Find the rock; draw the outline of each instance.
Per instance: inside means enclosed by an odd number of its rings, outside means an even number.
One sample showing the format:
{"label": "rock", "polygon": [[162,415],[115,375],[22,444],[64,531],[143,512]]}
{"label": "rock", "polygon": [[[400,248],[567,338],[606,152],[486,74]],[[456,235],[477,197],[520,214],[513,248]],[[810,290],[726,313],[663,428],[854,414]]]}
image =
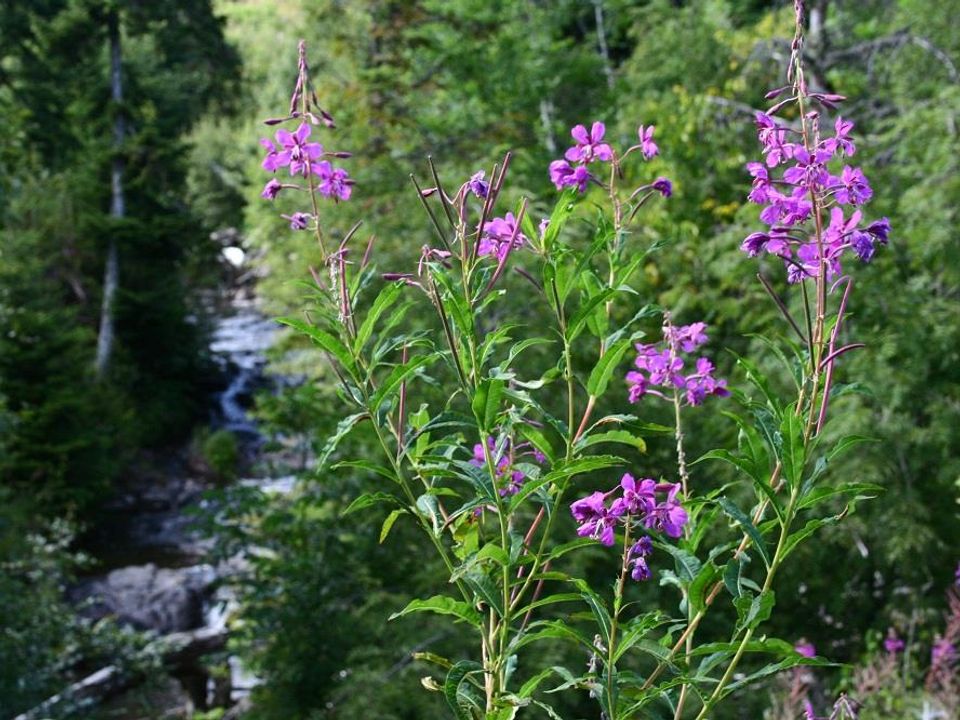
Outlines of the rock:
{"label": "rock", "polygon": [[77,600],[89,599],[89,604],[84,610],[84,614],[95,619],[113,615],[120,623],[128,624],[140,630],[153,630],[161,634],[187,630],[198,627],[203,624],[203,601],[216,578],[214,569],[209,564],[183,568],[159,568],[153,564],[120,568],[112,571],[105,577],[87,582],[72,593]]}

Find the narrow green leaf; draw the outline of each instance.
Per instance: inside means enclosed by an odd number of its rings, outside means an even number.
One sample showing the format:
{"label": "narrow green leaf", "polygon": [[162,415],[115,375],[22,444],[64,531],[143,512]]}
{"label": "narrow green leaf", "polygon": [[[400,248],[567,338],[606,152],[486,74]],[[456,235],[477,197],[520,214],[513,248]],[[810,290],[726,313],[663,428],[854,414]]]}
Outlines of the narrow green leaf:
{"label": "narrow green leaf", "polygon": [[643,438],[637,436],[626,430],[616,430],[603,433],[593,434],[586,434],[577,442],[575,446],[578,451],[594,445],[605,443],[614,443],[628,445],[641,452],[646,452],[646,444]]}
{"label": "narrow green leaf", "polygon": [[725,497],[720,497],[718,503],[725,513],[738,523],[751,539],[754,546],[768,568],[770,567],[770,557],[762,535],[747,515],[737,506],[732,501]]}
{"label": "narrow green leaf", "polygon": [[399,504],[398,499],[388,493],[378,492],[373,493],[363,493],[352,501],[341,513],[341,517],[346,516],[354,512],[382,503]]}
{"label": "narrow green leaf", "polygon": [[453,616],[477,627],[481,627],[482,621],[480,613],[465,602],[456,600],[448,596],[436,595],[430,598],[422,600],[416,599],[412,601],[402,610],[391,615],[389,621],[416,612],[431,612],[437,614]]}
{"label": "narrow green leaf", "polygon": [[[476,707],[477,703],[469,694],[462,689],[464,681],[470,674],[483,672],[483,667],[474,661],[458,661],[449,671],[446,677],[443,690],[445,699],[458,720],[473,720],[473,716],[469,709],[471,706]],[[479,710],[483,710],[482,705]]]}
{"label": "narrow green leaf", "polygon": [[386,539],[397,519],[403,514],[407,512],[405,509],[395,509],[386,517],[382,525],[379,537],[379,543],[382,544]]}
{"label": "narrow green leaf", "polygon": [[355,354],[359,356],[372,335],[377,322],[385,310],[394,304],[404,288],[403,282],[398,281],[386,285],[377,296],[367,313],[357,332],[354,346]]}
{"label": "narrow green leaf", "polygon": [[320,452],[317,461],[316,467],[318,472],[322,471],[339,444],[351,431],[360,421],[369,417],[366,412],[362,412],[345,417],[339,422],[333,435],[328,438]]}
{"label": "narrow green leaf", "polygon": [[370,400],[370,409],[375,412],[379,409],[382,403],[398,391],[401,384],[422,367],[432,364],[441,356],[437,353],[432,353],[417,357],[405,363],[395,366]]}
{"label": "narrow green leaf", "polygon": [[316,344],[338,360],[341,364],[351,375],[355,375],[355,366],[353,357],[347,347],[338,339],[328,332],[297,318],[286,317],[277,318],[277,322],[288,326],[307,336]]}
{"label": "narrow green leaf", "polygon": [[590,373],[587,384],[588,393],[592,396],[599,397],[603,395],[609,383],[611,377],[621,360],[623,355],[631,344],[629,339],[624,339],[617,342],[607,350]]}

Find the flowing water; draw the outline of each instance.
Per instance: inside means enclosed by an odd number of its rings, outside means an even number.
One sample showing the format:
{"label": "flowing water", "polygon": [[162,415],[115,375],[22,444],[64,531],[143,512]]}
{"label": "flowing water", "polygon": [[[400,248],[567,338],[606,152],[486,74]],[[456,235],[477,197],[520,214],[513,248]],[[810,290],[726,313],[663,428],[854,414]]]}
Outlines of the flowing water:
{"label": "flowing water", "polygon": [[[98,561],[96,574],[84,578],[70,593],[76,602],[86,602],[85,612],[93,618],[110,615],[141,630],[162,634],[199,628],[224,629],[238,604],[227,586],[219,582],[243,563],[238,557],[212,566],[207,560],[213,543],[196,528],[197,513],[214,509],[206,495],[211,483],[195,477],[182,452],[180,457],[130,481],[109,509],[103,531],[92,540],[91,551]],[[264,316],[252,301],[236,301],[215,322],[210,347],[220,364],[226,384],[212,400],[211,430],[227,430],[236,436],[244,467],[255,467],[264,439],[250,411],[256,392],[270,383],[264,374],[267,352],[276,339],[278,325]],[[244,697],[257,682],[236,657],[230,657],[228,686],[202,677],[181,678],[199,709],[212,700],[234,702]],[[296,482],[292,476],[243,478],[237,483],[258,488],[266,493],[288,493]]]}

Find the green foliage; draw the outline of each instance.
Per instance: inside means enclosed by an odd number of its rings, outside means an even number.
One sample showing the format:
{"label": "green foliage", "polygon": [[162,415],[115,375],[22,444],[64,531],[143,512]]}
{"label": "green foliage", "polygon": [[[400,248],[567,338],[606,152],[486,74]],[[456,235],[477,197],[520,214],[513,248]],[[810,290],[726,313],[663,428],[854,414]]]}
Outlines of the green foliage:
{"label": "green foliage", "polygon": [[220,480],[231,480],[236,477],[240,458],[240,451],[236,435],[228,430],[218,430],[211,433],[202,435],[200,439],[200,451],[204,460]]}

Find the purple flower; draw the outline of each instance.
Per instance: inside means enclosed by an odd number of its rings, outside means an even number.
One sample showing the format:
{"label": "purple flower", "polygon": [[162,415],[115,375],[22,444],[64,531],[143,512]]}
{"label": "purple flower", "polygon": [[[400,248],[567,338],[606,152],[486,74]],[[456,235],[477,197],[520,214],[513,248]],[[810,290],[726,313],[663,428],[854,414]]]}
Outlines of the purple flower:
{"label": "purple flower", "polygon": [[565,160],[556,160],[551,163],[549,167],[550,178],[558,190],[562,190],[565,187],[575,186],[581,193],[585,191],[591,177],[589,172],[584,165],[572,166]]}
{"label": "purple flower", "polygon": [[646,393],[649,385],[647,378],[641,372],[631,371],[627,373],[625,380],[629,383],[628,393],[628,399],[631,404],[638,402],[641,397]]}
{"label": "purple flower", "polygon": [[509,483],[498,491],[501,497],[505,497],[515,495],[522,487],[526,479],[526,475],[521,471],[515,470],[510,473]]}
{"label": "purple flower", "polygon": [[653,507],[644,518],[644,525],[648,528],[656,529],[674,538],[681,537],[684,525],[688,522],[688,516],[685,510],[675,498],[681,487],[680,484],[665,483],[657,486],[657,490],[667,490],[667,499]]}
{"label": "purple flower", "polygon": [[645,558],[641,557],[636,557],[631,561],[633,566],[631,572],[631,578],[636,581],[641,582],[650,579],[652,575],[647,562]]}
{"label": "purple flower", "polygon": [[351,195],[353,182],[345,170],[333,166],[327,161],[322,161],[312,166],[313,173],[319,177],[318,191],[326,197],[341,200],[349,200]]}
{"label": "purple flower", "polygon": [[279,147],[275,146],[269,139],[264,138],[259,142],[269,151],[261,166],[270,172],[274,172],[281,167],[289,166],[291,175],[306,175],[308,162],[321,158],[324,149],[320,143],[307,143],[312,127],[306,123],[302,123],[295,132],[291,133],[285,129],[278,130],[275,136]]}
{"label": "purple flower", "polygon": [[274,200],[281,190],[283,186],[276,178],[273,178],[265,184],[260,196],[269,200]]}
{"label": "purple flower", "polygon": [[960,587],[960,563],[959,562],[956,570],[955,573],[955,586]]}
{"label": "purple flower", "polygon": [[825,187],[830,181],[830,175],[823,163],[829,159],[829,153],[822,151],[818,151],[812,157],[804,147],[796,147],[793,153],[793,158],[797,161],[795,165],[784,172],[783,177],[784,182],[794,185],[801,185],[806,188],[815,190]]}
{"label": "purple flower", "polygon": [[631,548],[629,553],[631,556],[646,557],[650,556],[653,551],[653,546],[651,538],[648,536],[644,536],[637,540]]}
{"label": "purple flower", "polygon": [[577,144],[566,151],[564,157],[571,162],[589,163],[596,159],[603,161],[610,161],[613,157],[612,148],[606,143],[602,142],[605,132],[605,125],[598,121],[593,123],[589,134],[584,126],[578,124],[571,130],[571,134]]}
{"label": "purple flower", "polygon": [[289,220],[291,230],[303,230],[307,229],[309,221],[313,217],[309,214],[300,212],[297,212],[292,215],[284,215],[280,216]]}
{"label": "purple flower", "polygon": [[607,547],[614,545],[614,526],[618,518],[605,503],[607,494],[597,491],[571,504],[571,512],[576,521],[581,524],[576,533],[581,537],[589,537],[597,540]]}
{"label": "purple flower", "polygon": [[764,164],[756,162],[751,162],[746,165],[747,170],[753,178],[752,186],[753,188],[748,196],[748,200],[753,203],[760,204],[766,204],[769,200],[769,195],[771,188],[771,183],[768,170]]}
{"label": "purple flower", "polygon": [[697,360],[696,373],[686,377],[685,394],[688,404],[692,406],[700,405],[708,395],[727,397],[730,393],[726,386],[726,381],[722,379],[715,379],[712,375],[715,369],[709,359],[702,357]]}
{"label": "purple flower", "polygon": [[768,167],[773,168],[792,157],[796,146],[785,142],[786,136],[786,130],[777,125],[773,118],[765,113],[759,112],[755,116],[758,133],[758,138],[764,147],[763,152],[766,156],[766,163]]}
{"label": "purple flower", "polygon": [[856,150],[854,143],[848,138],[854,126],[853,121],[845,120],[841,117],[837,117],[835,124],[835,137],[827,139],[824,143],[825,147],[832,153],[840,151],[847,156],[851,156],[855,154]]}
{"label": "purple flower", "polygon": [[637,482],[633,476],[628,473],[623,475],[620,485],[623,492],[622,497],[615,500],[612,506],[613,511],[619,516],[624,514],[635,515],[642,515],[648,513],[655,505],[656,482],[652,479],[646,478]]}
{"label": "purple flower", "polygon": [[806,658],[812,658],[816,656],[816,649],[813,644],[802,640],[801,642],[797,643],[794,648],[797,653]]}
{"label": "purple flower", "polygon": [[680,372],[683,368],[683,361],[678,357],[673,356],[669,349],[657,350],[655,346],[637,344],[638,355],[634,363],[640,370],[646,370],[649,374],[649,380],[651,384],[663,386],[669,384],[675,387],[683,387],[684,379]]}
{"label": "purple flower", "polygon": [[901,652],[905,649],[905,642],[895,634],[893,630],[889,629],[888,635],[885,639],[883,644],[886,651],[891,654],[897,654]]}
{"label": "purple flower", "polygon": [[484,224],[483,235],[478,247],[478,252],[480,256],[492,255],[501,261],[510,250],[512,241],[512,248],[519,248],[528,242],[527,238],[518,231],[516,218],[509,212],[502,218],[495,218]]}
{"label": "purple flower", "polygon": [[879,242],[884,245],[888,245],[888,238],[891,227],[888,218],[884,217],[869,224],[866,228],[866,232],[872,236]]}
{"label": "purple flower", "polygon": [[651,187],[661,193],[664,198],[670,198],[672,195],[673,187],[671,181],[665,177],[658,177],[651,185]]}
{"label": "purple flower", "polygon": [[839,180],[835,182],[838,187],[834,195],[837,202],[841,204],[860,205],[865,203],[871,199],[873,192],[861,170],[848,166],[844,166]]}
{"label": "purple flower", "polygon": [[659,149],[653,138],[655,130],[655,125],[645,127],[641,124],[638,129],[638,134],[640,142],[641,153],[645,159],[650,160],[659,153]]}
{"label": "purple flower", "polygon": [[681,348],[683,352],[689,353],[694,351],[709,340],[705,332],[706,324],[702,322],[696,322],[685,326],[673,327],[670,332],[670,340]]}
{"label": "purple flower", "polygon": [[484,179],[485,175],[485,172],[481,170],[471,176],[467,184],[471,192],[478,198],[482,199],[487,197],[489,190],[489,183]]}

